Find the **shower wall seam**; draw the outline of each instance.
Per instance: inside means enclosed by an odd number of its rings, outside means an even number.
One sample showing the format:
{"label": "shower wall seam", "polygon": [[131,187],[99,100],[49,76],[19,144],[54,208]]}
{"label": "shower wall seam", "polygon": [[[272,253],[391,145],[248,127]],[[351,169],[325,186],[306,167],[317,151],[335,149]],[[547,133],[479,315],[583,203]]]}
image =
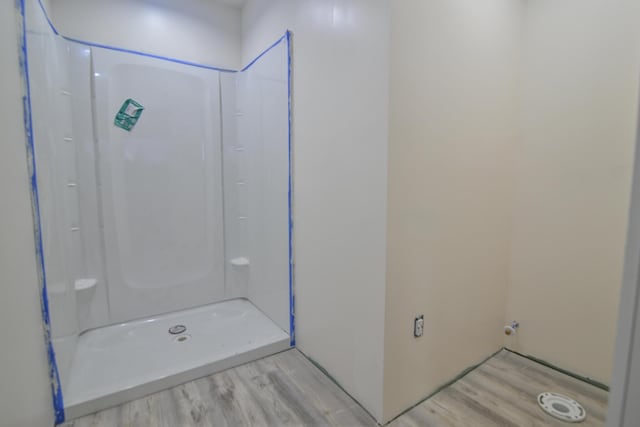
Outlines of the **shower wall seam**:
{"label": "shower wall seam", "polygon": [[[89,68],[90,96],[92,127],[92,135],[94,150],[94,168],[97,190],[97,210],[98,222],[100,230],[99,236],[101,265],[100,272],[105,283],[109,283],[108,270],[106,267],[106,245],[104,233],[103,188],[100,160],[101,158],[101,151],[99,141],[97,128],[94,123],[97,123],[95,82],[92,77],[95,71],[94,64],[93,51],[90,50]],[[108,316],[111,317],[111,299],[107,291],[106,296],[106,303]]]}
{"label": "shower wall seam", "polygon": [[[220,146],[220,172],[221,186],[224,193],[225,185],[225,163],[224,159],[225,157],[224,134],[224,120],[220,120],[220,129],[219,134],[221,143]],[[222,205],[221,214],[223,227],[223,231],[222,235],[224,252],[222,257],[226,257],[227,253],[227,249],[228,231],[226,226],[227,222],[226,207],[228,203],[227,198],[223,196],[221,201]],[[223,115],[222,86],[220,75],[218,75],[218,89],[219,93],[218,102],[221,116]],[[229,268],[228,265],[229,260],[225,259],[223,266],[223,275],[225,282],[225,295],[229,294],[227,286],[228,287],[227,273]]]}

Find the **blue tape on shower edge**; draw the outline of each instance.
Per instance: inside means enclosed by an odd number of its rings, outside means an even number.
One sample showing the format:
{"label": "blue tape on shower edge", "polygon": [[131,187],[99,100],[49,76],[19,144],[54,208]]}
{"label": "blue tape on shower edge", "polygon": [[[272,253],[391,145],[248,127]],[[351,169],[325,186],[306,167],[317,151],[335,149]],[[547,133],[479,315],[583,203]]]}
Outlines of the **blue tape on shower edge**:
{"label": "blue tape on shower edge", "polygon": [[292,201],[292,158],[291,154],[292,146],[292,70],[291,30],[287,30],[284,35],[277,40],[240,70],[240,72],[245,72],[255,64],[262,57],[282,42],[286,40],[287,48],[287,88],[288,110],[288,227],[289,273],[289,302],[290,324],[290,347],[296,346],[295,333],[295,298],[293,286],[294,276],[293,247],[293,224]]}
{"label": "blue tape on shower edge", "polygon": [[22,77],[25,85],[25,93],[23,100],[24,125],[27,145],[27,158],[30,181],[32,205],[34,220],[34,241],[36,248],[36,259],[41,290],[40,294],[41,310],[44,326],[44,336],[49,366],[49,374],[51,385],[54,411],[56,424],[62,423],[65,419],[63,399],[55,353],[51,338],[49,309],[46,274],[44,264],[43,243],[41,230],[42,230],[39,207],[39,196],[37,182],[33,133],[30,83],[27,50],[26,23],[26,11],[25,0],[16,0],[16,6],[20,13],[22,24],[20,31],[20,64]]}
{"label": "blue tape on shower edge", "polygon": [[133,50],[106,45],[97,43],[80,40],[65,36],[62,36],[65,40],[87,46],[100,48],[147,57],[190,66],[222,72],[236,73],[236,70],[226,69],[197,63],[164,56],[141,52]]}
{"label": "blue tape on shower edge", "polygon": [[38,2],[39,6],[43,13],[43,14],[51,29],[54,33],[55,35],[59,35],[59,33],[53,24],[49,17],[45,7],[44,6],[42,2],[42,0],[38,0]]}
{"label": "blue tape on shower edge", "polygon": [[50,27],[55,34],[60,36],[64,39],[68,41],[88,46],[111,50],[120,52],[133,54],[185,65],[212,70],[222,72],[236,73],[237,70],[222,68],[179,59],[170,57],[137,51],[93,42],[86,41],[65,36],[59,33],[50,19],[46,10],[41,0],[37,0],[40,8]]}
{"label": "blue tape on shower edge", "polygon": [[292,206],[293,200],[293,163],[291,157],[291,145],[292,129],[291,114],[292,114],[291,103],[291,31],[287,30],[286,34],[287,38],[287,94],[289,130],[288,140],[289,148],[289,320],[290,323],[289,328],[291,336],[291,345],[293,348],[296,344],[296,335],[295,322],[296,318],[295,309],[295,296],[293,292],[293,210]]}
{"label": "blue tape on shower edge", "polygon": [[[289,31],[286,32],[286,33],[266,49],[251,61],[243,68],[239,71],[243,72],[246,71],[260,59],[271,50],[274,48],[284,40],[286,39],[287,40],[287,44],[289,47]],[[290,56],[290,53],[288,53],[288,56]]]}
{"label": "blue tape on shower edge", "polygon": [[285,34],[287,43],[287,79],[288,101],[288,166],[289,170],[288,185],[288,205],[289,227],[289,284],[290,306],[290,344],[292,347],[296,345],[295,336],[295,297],[293,287],[294,271],[293,248],[293,223],[292,200],[292,99],[291,95],[292,91],[292,60],[291,31],[287,30]]}

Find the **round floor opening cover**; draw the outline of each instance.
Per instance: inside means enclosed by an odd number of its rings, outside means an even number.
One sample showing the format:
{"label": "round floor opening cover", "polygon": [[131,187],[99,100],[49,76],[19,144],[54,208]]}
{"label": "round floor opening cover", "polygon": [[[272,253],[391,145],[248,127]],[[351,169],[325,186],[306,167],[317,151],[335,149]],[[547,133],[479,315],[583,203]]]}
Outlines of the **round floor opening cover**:
{"label": "round floor opening cover", "polygon": [[583,421],[586,417],[586,412],[580,404],[574,400],[566,396],[555,393],[547,392],[538,395],[538,402],[540,407],[546,412],[552,416],[563,421],[576,423]]}

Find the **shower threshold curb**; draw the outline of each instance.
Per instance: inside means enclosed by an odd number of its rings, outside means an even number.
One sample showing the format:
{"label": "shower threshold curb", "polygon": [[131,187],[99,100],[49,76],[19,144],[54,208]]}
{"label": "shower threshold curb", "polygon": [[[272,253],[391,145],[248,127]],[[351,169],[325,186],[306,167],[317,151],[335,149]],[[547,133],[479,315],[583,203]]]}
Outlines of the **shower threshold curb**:
{"label": "shower threshold curb", "polygon": [[289,339],[285,338],[267,345],[230,356],[210,363],[138,385],[122,390],[66,406],[65,410],[66,420],[71,420],[103,410],[165,390],[199,378],[211,375],[237,366],[281,352],[290,348]]}

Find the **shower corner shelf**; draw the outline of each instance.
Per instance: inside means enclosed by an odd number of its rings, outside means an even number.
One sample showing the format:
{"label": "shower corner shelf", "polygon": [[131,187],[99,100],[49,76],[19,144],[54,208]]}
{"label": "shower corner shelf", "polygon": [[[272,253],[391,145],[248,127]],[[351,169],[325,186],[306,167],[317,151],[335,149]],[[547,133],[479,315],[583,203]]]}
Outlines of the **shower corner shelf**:
{"label": "shower corner shelf", "polygon": [[237,258],[231,259],[230,263],[231,263],[232,266],[237,267],[244,267],[249,266],[249,259],[248,259],[244,257],[239,257]]}
{"label": "shower corner shelf", "polygon": [[97,287],[98,280],[94,278],[86,278],[82,279],[79,279],[75,281],[74,286],[75,291],[79,292],[93,288]]}

